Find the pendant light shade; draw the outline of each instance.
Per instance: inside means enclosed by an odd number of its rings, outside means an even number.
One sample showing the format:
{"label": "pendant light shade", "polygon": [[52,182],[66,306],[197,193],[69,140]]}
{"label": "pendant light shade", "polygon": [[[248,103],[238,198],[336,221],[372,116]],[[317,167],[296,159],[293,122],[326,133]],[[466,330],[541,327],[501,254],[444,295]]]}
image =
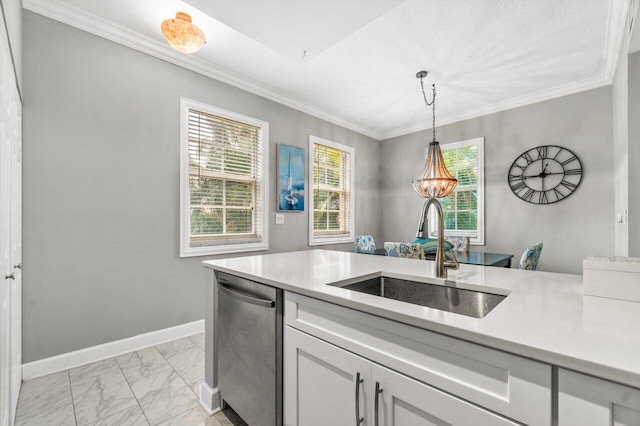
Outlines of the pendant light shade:
{"label": "pendant light shade", "polygon": [[432,107],[433,115],[433,141],[429,145],[425,167],[420,177],[412,182],[415,191],[423,198],[443,198],[451,194],[457,186],[457,180],[451,175],[446,166],[439,144],[436,140],[435,133],[435,96],[436,98],[435,83],[432,87],[433,93],[433,97],[431,103],[427,100],[424,88],[423,78],[427,76],[427,71],[420,71],[415,76],[420,79],[423,96],[426,105]]}
{"label": "pendant light shade", "polygon": [[420,177],[412,182],[415,190],[422,198],[443,198],[451,194],[457,186],[457,179],[454,178],[447,169],[443,158],[439,144],[437,141],[430,142],[424,169]]}
{"label": "pendant light shade", "polygon": [[204,33],[196,26],[192,22],[190,15],[183,12],[178,12],[175,19],[168,19],[161,23],[161,28],[162,32],[169,45],[175,49],[183,53],[194,53],[201,49],[204,44],[206,43]]}

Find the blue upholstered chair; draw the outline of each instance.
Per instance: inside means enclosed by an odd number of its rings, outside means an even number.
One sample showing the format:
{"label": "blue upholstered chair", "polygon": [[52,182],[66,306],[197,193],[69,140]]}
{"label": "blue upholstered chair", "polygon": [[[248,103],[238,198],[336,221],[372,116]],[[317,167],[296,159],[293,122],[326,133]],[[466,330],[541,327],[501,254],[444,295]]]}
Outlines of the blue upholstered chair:
{"label": "blue upholstered chair", "polygon": [[518,269],[529,270],[536,270],[537,266],[543,246],[543,243],[538,243],[527,247],[524,251],[519,262]]}
{"label": "blue upholstered chair", "polygon": [[413,243],[391,242],[385,242],[384,244],[385,256],[416,259],[420,259],[424,260],[425,256],[423,246],[420,244]]}
{"label": "blue upholstered chair", "polygon": [[368,235],[359,235],[361,236],[356,236],[354,244],[355,244],[355,252],[357,253],[372,254],[376,252],[376,248],[375,242],[372,236]]}

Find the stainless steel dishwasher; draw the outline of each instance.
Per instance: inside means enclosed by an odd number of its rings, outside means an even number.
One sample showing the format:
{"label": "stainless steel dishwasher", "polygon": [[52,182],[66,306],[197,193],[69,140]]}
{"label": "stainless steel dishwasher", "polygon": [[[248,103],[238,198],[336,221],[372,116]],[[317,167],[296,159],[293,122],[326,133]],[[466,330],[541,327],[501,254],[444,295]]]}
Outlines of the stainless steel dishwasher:
{"label": "stainless steel dishwasher", "polygon": [[229,405],[249,426],[282,426],[282,377],[283,291],[279,289],[224,273],[216,271],[218,322],[216,328],[218,335],[218,387],[223,403]]}

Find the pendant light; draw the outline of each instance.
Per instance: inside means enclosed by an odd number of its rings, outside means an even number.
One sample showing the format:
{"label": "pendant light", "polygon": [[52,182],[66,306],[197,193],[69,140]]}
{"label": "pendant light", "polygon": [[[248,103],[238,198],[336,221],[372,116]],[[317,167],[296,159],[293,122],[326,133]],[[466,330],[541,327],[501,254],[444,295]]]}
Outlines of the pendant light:
{"label": "pendant light", "polygon": [[412,182],[415,191],[423,198],[443,198],[451,194],[457,185],[457,179],[454,178],[447,169],[443,158],[439,144],[436,140],[435,131],[435,101],[436,93],[435,84],[432,85],[432,89],[433,97],[431,102],[427,101],[423,80],[427,75],[428,71],[420,71],[416,75],[420,80],[423,96],[427,107],[432,106],[433,126],[432,125],[433,134],[433,140],[429,144],[427,156],[424,169],[420,177]]}
{"label": "pendant light", "polygon": [[206,42],[204,34],[198,27],[193,24],[190,15],[183,12],[176,12],[176,19],[168,19],[162,22],[161,27],[162,32],[169,45],[175,49],[183,53],[194,53],[201,49]]}

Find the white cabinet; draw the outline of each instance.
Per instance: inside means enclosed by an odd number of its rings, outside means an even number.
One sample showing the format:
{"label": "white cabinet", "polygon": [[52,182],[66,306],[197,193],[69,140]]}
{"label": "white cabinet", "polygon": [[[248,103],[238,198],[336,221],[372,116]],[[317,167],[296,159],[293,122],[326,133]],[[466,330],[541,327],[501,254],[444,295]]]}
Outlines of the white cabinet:
{"label": "white cabinet", "polygon": [[365,419],[360,425],[371,425],[366,414],[371,408],[370,394],[367,390],[371,383],[371,366],[369,361],[289,327],[285,327],[284,338],[284,425],[295,426],[355,425],[356,414]]}
{"label": "white cabinet", "polygon": [[361,419],[360,425],[408,426],[452,424],[457,425],[516,425],[516,423],[441,391],[365,359],[328,343],[287,326],[284,335],[285,425],[298,426],[353,425],[358,423],[355,419]]}
{"label": "white cabinet", "polygon": [[558,380],[558,426],[573,426],[577,425],[584,426],[635,426],[640,425],[640,390],[567,370],[559,369]]}
{"label": "white cabinet", "polygon": [[285,324],[399,373],[481,407],[524,424],[532,426],[550,426],[552,421],[551,366],[525,358],[351,309],[300,295],[285,292]]}

